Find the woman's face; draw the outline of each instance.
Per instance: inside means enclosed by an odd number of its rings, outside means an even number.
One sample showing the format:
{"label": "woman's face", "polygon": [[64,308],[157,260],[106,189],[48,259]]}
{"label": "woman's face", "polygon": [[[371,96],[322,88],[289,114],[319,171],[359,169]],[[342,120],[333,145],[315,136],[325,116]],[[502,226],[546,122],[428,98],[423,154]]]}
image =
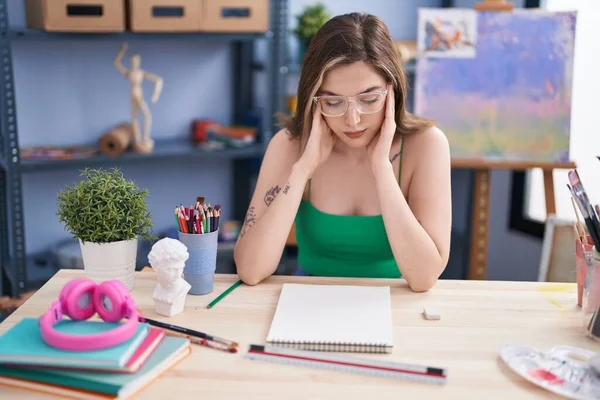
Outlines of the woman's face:
{"label": "woman's face", "polygon": [[[350,97],[360,95],[362,96],[347,102],[347,109],[342,98],[325,98],[320,100],[318,112],[322,110],[329,115],[323,115],[326,122],[341,142],[352,148],[365,148],[379,132],[384,118],[385,108],[385,96],[377,93],[386,90],[386,80],[369,64],[362,62],[357,62],[352,64],[334,68],[325,74],[323,82],[317,96],[346,96]],[[344,115],[336,116],[345,110]]]}

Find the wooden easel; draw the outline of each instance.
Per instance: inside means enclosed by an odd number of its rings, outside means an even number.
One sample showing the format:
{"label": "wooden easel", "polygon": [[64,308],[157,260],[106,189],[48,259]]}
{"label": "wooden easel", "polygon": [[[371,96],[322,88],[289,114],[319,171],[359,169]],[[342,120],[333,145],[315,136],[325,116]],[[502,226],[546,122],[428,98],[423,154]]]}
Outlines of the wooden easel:
{"label": "wooden easel", "polygon": [[452,160],[452,168],[462,168],[475,169],[475,176],[471,225],[469,265],[466,279],[479,280],[486,280],[487,272],[486,268],[487,262],[488,238],[490,214],[490,205],[491,169],[502,169],[516,171],[524,171],[539,168],[543,171],[546,210],[546,214],[556,214],[556,206],[553,173],[554,169],[569,169],[577,167],[574,162],[560,163],[526,162],[520,162]]}
{"label": "wooden easel", "polygon": [[478,11],[513,11],[513,6],[511,3],[507,3],[506,0],[484,0],[475,4],[475,9]]}

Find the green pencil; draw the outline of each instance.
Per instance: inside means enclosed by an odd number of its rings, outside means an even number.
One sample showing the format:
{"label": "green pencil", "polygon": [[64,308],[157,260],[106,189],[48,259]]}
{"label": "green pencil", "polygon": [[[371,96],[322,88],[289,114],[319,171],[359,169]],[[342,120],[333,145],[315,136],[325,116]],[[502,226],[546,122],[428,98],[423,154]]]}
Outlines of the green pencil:
{"label": "green pencil", "polygon": [[208,310],[209,309],[213,307],[216,304],[223,298],[237,287],[243,283],[241,280],[239,280],[236,282],[231,286],[215,299],[207,305]]}
{"label": "green pencil", "polygon": [[177,212],[177,208],[176,207],[174,215],[176,223],[177,230],[180,231],[181,231],[180,223],[179,220]]}

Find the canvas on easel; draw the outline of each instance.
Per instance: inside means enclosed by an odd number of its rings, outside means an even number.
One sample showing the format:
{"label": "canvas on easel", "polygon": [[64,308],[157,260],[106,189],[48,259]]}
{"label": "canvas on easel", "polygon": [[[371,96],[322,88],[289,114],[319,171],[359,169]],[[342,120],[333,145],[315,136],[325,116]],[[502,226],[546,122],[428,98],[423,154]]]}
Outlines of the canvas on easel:
{"label": "canvas on easel", "polygon": [[571,112],[571,97],[576,17],[574,12],[548,12],[540,10],[516,10],[505,0],[484,0],[475,4],[475,10],[463,8],[419,8],[417,58],[414,113],[433,120],[449,139],[453,168],[467,168],[475,170],[471,227],[471,244],[467,279],[486,279],[486,267],[490,213],[491,169],[501,169],[520,171],[542,168],[547,216],[556,212],[553,169],[576,168],[575,162],[570,161],[569,147]]}
{"label": "canvas on easel", "polygon": [[576,13],[517,10],[510,12],[481,12],[471,9],[424,9],[419,9],[418,53],[415,94],[415,114],[436,120],[437,125],[448,137],[453,159],[505,162],[569,162],[569,147]]}

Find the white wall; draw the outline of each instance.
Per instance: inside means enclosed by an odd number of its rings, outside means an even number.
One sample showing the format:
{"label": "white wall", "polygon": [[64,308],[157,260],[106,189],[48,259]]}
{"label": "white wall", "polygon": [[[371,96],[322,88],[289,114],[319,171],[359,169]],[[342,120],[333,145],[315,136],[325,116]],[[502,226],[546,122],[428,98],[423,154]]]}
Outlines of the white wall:
{"label": "white wall", "polygon": [[[544,8],[553,11],[577,11],[577,24],[575,42],[575,51],[570,153],[572,161],[576,162],[577,168],[592,203],[600,202],[600,184],[598,177],[600,170],[600,161],[596,158],[600,153],[600,110],[597,99],[600,89],[600,43],[597,33],[600,26],[600,0],[544,0]],[[557,212],[559,216],[565,219],[574,220],[575,216],[566,184],[568,183],[567,170],[558,170],[554,172]],[[544,198],[543,180],[541,171],[535,171],[531,175],[530,181],[529,204],[528,210],[531,217],[542,220],[546,214]]]}

